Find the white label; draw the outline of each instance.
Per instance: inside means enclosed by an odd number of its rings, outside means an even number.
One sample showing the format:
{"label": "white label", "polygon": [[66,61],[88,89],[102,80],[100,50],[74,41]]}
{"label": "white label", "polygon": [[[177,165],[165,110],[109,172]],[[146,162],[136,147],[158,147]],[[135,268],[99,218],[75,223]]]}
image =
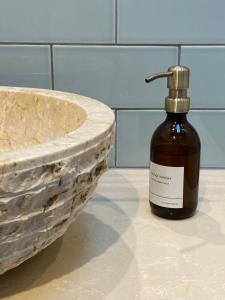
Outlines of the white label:
{"label": "white label", "polygon": [[150,201],[155,204],[162,207],[173,208],[183,208],[183,195],[184,173],[184,167],[172,167],[160,165],[150,162]]}

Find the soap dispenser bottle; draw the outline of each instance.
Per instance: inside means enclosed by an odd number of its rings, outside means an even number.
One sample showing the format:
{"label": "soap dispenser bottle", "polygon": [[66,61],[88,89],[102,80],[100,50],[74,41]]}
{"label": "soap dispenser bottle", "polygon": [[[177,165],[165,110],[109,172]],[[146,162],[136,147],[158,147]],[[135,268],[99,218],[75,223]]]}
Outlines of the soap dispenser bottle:
{"label": "soap dispenser bottle", "polygon": [[169,89],[169,96],[165,98],[165,108],[167,115],[165,120],[155,131],[151,139],[150,170],[150,183],[149,188],[150,192],[149,196],[150,200],[151,211],[155,214],[160,217],[172,219],[182,219],[192,216],[196,211],[198,199],[199,172],[200,162],[200,150],[201,146],[199,137],[196,131],[187,119],[187,114],[190,108],[190,99],[187,95],[187,90],[189,87],[189,68],[182,66],[174,66],[169,68],[167,72],[157,74],[150,77],[145,80],[147,83],[159,78],[167,77],[167,86]]}

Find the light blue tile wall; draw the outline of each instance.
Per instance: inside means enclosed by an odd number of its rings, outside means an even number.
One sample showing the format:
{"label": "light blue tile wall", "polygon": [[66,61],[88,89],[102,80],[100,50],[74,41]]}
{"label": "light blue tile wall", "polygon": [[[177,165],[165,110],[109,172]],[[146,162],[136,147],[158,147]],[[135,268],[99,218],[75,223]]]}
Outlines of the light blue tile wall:
{"label": "light blue tile wall", "polygon": [[114,108],[149,108],[153,107],[157,108],[163,105],[162,100],[167,92],[165,81],[155,81],[151,87],[145,83],[144,78],[147,74],[159,72],[162,70],[167,69],[168,65],[173,65],[177,63],[177,47],[131,47],[109,46],[104,47],[98,46],[53,46],[55,77],[55,89],[74,92],[93,97],[100,100]]}
{"label": "light blue tile wall", "polygon": [[148,43],[165,44],[202,43],[225,43],[224,21],[225,17],[225,2],[222,0],[187,0],[119,0],[119,26],[118,37],[120,43]]}
{"label": "light blue tile wall", "polygon": [[42,46],[38,45],[34,46],[28,45],[0,45],[0,84],[7,86],[24,86],[42,88],[51,88],[51,70],[50,47],[48,46]]}
{"label": "light blue tile wall", "polygon": [[114,0],[28,0],[2,0],[0,12],[0,41],[25,42],[98,42],[113,43],[115,34],[115,20],[114,11],[115,5]]}
{"label": "light blue tile wall", "polygon": [[225,125],[224,127],[225,119],[225,110],[217,111],[212,111],[191,111],[189,119],[190,121],[197,130],[199,134],[201,139],[202,153],[202,161],[201,159],[202,166],[209,167],[225,167]]}
{"label": "light blue tile wall", "polygon": [[[150,142],[152,134],[155,128],[164,120],[166,116],[165,112],[153,110],[151,111],[119,111],[117,121],[118,126],[117,147],[117,164],[123,167],[136,166],[145,167],[149,165],[150,147]],[[202,148],[201,164],[205,167],[225,167],[225,132],[224,128],[225,116],[225,110],[219,111],[190,111],[188,118],[198,132],[201,140]]]}
{"label": "light blue tile wall", "polygon": [[150,142],[153,132],[160,123],[163,122],[165,113],[162,111],[155,111],[157,110],[149,111],[148,110],[142,111],[138,110],[132,111],[127,110],[118,112],[117,121],[118,130],[117,139],[117,165],[124,167],[134,166],[135,167],[144,167],[149,165],[150,149]]}
{"label": "light blue tile wall", "polygon": [[181,56],[181,64],[189,66],[191,70],[190,91],[190,95],[192,102],[192,108],[225,108],[225,46],[186,46],[182,47]]}
{"label": "light blue tile wall", "polygon": [[0,85],[29,86],[62,90],[79,93],[96,98],[111,106],[115,111],[118,123],[117,130],[117,142],[109,158],[110,166],[145,167],[149,165],[149,144],[152,132],[164,117],[164,98],[167,94],[166,81],[162,79],[147,85],[144,81],[145,75],[166,70],[169,66],[180,63],[191,67],[190,91],[192,109],[189,118],[199,132],[202,142],[202,157],[201,166],[206,167],[225,167],[225,36],[225,2],[221,0],[188,0],[63,0],[2,0],[0,12]]}

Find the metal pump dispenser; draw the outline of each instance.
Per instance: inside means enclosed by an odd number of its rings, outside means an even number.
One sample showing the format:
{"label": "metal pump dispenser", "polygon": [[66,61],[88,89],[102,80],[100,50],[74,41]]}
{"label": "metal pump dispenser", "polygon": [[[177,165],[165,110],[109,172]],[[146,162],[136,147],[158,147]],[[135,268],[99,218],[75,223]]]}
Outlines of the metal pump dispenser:
{"label": "metal pump dispenser", "polygon": [[160,78],[167,77],[167,86],[169,89],[169,96],[165,98],[165,109],[167,112],[176,113],[184,113],[189,111],[190,107],[190,99],[187,95],[187,90],[189,87],[189,79],[190,71],[188,67],[182,66],[177,66],[170,67],[167,72],[164,72],[153,75],[148,78],[144,79],[148,83],[156,79]]}
{"label": "metal pump dispenser", "polygon": [[189,87],[189,68],[184,66],[174,66],[169,68],[167,72],[156,74],[145,79],[147,83],[159,78],[167,77],[167,86],[169,89],[169,94],[165,99],[165,109],[167,113],[165,119],[154,131],[151,139],[150,150],[149,200],[152,213],[160,217],[171,219],[183,219],[191,216],[195,213],[198,201],[198,191],[201,143],[198,134],[194,128],[189,122],[186,115],[190,108],[190,99],[187,94],[187,90]]}

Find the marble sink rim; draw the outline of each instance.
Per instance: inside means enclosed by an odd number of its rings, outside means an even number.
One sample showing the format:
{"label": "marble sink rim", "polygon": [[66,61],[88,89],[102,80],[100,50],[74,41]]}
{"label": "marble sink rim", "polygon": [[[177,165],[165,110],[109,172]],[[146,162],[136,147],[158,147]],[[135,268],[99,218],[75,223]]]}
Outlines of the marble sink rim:
{"label": "marble sink rim", "polygon": [[21,149],[10,151],[0,153],[0,172],[3,174],[14,171],[32,167],[33,168],[40,165],[49,163],[53,161],[59,160],[63,157],[68,157],[83,150],[88,147],[94,146],[102,137],[107,136],[115,125],[115,117],[113,112],[109,107],[98,100],[78,94],[46,89],[32,88],[20,87],[0,86],[0,92],[21,93],[33,94],[48,97],[53,97],[60,101],[67,101],[74,104],[84,110],[86,114],[86,118],[82,124],[78,128],[62,137]]}

